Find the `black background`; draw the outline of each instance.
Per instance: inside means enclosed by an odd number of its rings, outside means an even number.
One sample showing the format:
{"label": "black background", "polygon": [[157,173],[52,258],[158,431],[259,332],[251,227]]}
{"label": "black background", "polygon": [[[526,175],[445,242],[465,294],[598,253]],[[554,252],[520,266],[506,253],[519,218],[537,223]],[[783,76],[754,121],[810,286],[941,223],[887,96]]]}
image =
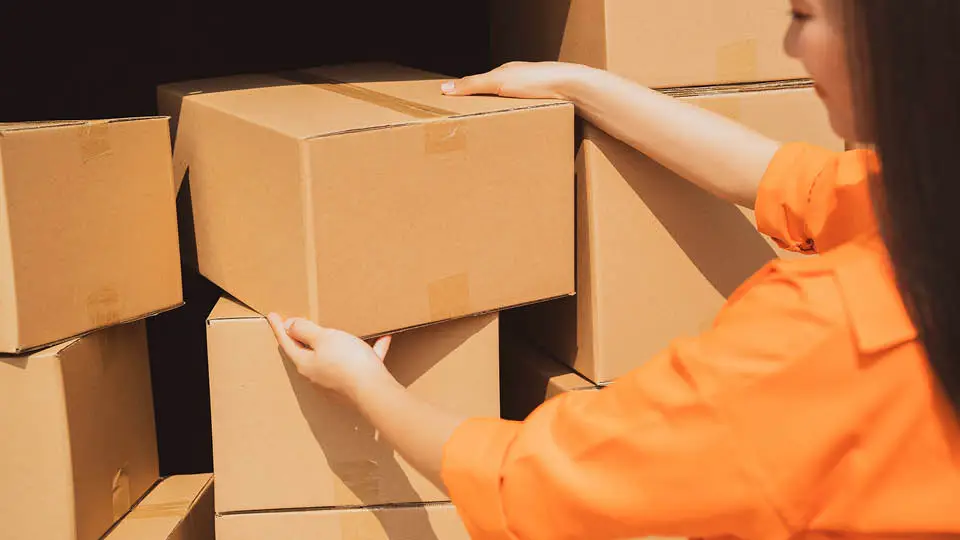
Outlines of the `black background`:
{"label": "black background", "polygon": [[[53,119],[90,119],[155,115],[155,88],[160,83],[231,74],[300,68],[348,61],[387,60],[451,75],[463,75],[489,68],[489,10],[485,1],[316,1],[273,0],[268,2],[172,0],[157,2],[109,1],[54,2],[0,1],[0,122]],[[204,320],[220,291],[185,267],[186,307],[150,320],[149,329],[162,475],[212,471],[209,406]]]}

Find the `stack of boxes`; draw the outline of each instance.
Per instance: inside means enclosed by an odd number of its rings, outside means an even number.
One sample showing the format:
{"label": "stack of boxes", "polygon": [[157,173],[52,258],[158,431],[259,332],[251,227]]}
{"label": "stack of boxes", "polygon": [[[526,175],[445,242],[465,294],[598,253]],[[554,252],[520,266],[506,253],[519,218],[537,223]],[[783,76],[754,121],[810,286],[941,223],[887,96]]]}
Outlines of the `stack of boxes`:
{"label": "stack of boxes", "polygon": [[[504,317],[505,330],[532,344],[536,350],[567,365],[596,386],[612,382],[664,350],[671,340],[704,331],[732,291],[766,262],[778,256],[790,256],[756,231],[752,212],[717,199],[591,125],[585,125],[579,147],[577,166],[577,296],[520,310]],[[840,151],[844,143],[834,135],[810,81],[802,79],[802,66],[783,52],[782,42],[790,20],[782,5],[764,0],[673,0],[669,2],[643,0],[493,0],[493,48],[498,60],[563,60],[603,68],[735,120],[779,141],[807,141]],[[529,387],[542,402],[543,376],[506,382],[513,393]]]}
{"label": "stack of boxes", "polygon": [[[403,460],[350,405],[313,387],[282,356],[263,313],[302,317],[367,338],[396,335],[385,365],[415,395],[460,415],[522,419],[548,398],[567,392],[595,392],[665,349],[670,339],[703,331],[731,292],[769,259],[786,254],[756,232],[751,211],[722,202],[588,124],[575,139],[574,108],[568,103],[486,97],[452,98],[439,94],[441,76],[388,64],[363,64],[175,83],[158,89],[159,111],[172,119],[173,160],[167,123],[161,118],[0,125],[0,385],[0,394],[10,406],[0,407],[0,522],[9,538],[209,540],[229,540],[276,538],[466,540],[467,535],[446,495]],[[779,140],[801,140],[843,150],[799,65],[779,51],[789,18],[767,0],[491,0],[495,60],[565,60],[604,68],[726,116]],[[209,474],[160,479],[144,318],[182,304],[181,249],[185,261],[226,292],[206,320],[217,498]],[[187,175],[190,207],[176,220],[176,194]]]}
{"label": "stack of boxes", "polygon": [[5,124],[0,127],[0,360],[0,434],[0,518],[4,538],[89,540],[103,537],[160,479],[149,362],[144,317],[180,306],[182,295],[169,135],[165,118],[145,118],[112,121]]}
{"label": "stack of boxes", "polygon": [[218,540],[394,538],[466,539],[466,534],[446,496],[399,457],[354,409],[336,398],[318,391],[282,358],[263,312],[303,317],[365,337],[396,333],[386,364],[399,381],[423,399],[465,416],[499,417],[499,310],[574,293],[573,107],[566,103],[481,97],[455,98],[440,95],[437,75],[391,65],[365,64],[170,84],[159,89],[160,111],[176,119],[175,169],[188,172],[199,271],[232,296],[223,298],[207,319]]}

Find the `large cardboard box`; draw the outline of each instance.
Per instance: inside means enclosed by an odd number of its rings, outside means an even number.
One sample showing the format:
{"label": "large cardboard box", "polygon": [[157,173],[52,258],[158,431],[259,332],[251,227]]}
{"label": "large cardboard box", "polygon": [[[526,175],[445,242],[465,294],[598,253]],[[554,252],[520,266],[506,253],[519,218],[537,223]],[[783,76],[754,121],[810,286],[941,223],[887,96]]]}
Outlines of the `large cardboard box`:
{"label": "large cardboard box", "polygon": [[500,63],[516,60],[539,61],[561,60],[609,70],[652,87],[698,86],[793,79],[805,77],[802,65],[785,54],[782,43],[790,23],[789,8],[781,2],[761,0],[493,0],[491,24],[494,59]]}
{"label": "large cardboard box", "polygon": [[17,354],[94,330],[174,307],[182,302],[174,190],[167,123],[162,117],[123,120],[0,124],[0,352]]}
{"label": "large cardboard box", "polygon": [[289,316],[302,316],[364,337],[574,293],[573,107],[567,103],[480,97],[463,99],[440,95],[440,76],[396,66],[364,64],[302,71],[284,76],[258,75],[176,84],[159,89],[160,105],[178,117],[175,158],[179,171],[188,167],[200,272],[261,314],[274,311]]}
{"label": "large cardboard box", "polygon": [[214,540],[214,535],[213,478],[211,474],[195,474],[174,476],[166,478],[156,485],[112,531],[106,536],[105,540]]}
{"label": "large cardboard box", "polygon": [[[447,500],[444,494],[418,473],[394,452],[352,406],[312,385],[282,356],[266,320],[243,306],[225,299],[215,308],[208,321],[208,339],[213,427],[214,469],[217,480],[217,513],[278,509],[376,505]],[[457,320],[396,335],[385,364],[399,381],[420,397],[464,416],[499,417],[498,315],[493,314]]]}
{"label": "large cardboard box", "polygon": [[[522,309],[504,315],[504,325],[517,330],[545,350],[594,382],[609,382],[635,368],[665,348],[675,338],[696,335],[707,329],[728,296],[767,261],[787,254],[757,232],[752,212],[722,201],[672,173],[649,158],[588,125],[578,159],[577,195],[578,199],[578,296]],[[842,152],[844,144],[832,131],[824,108],[811,88],[787,88],[759,86],[740,91],[685,96],[686,100],[739,121],[771,137],[785,141],[808,141]]]}
{"label": "large cardboard box", "polygon": [[347,509],[313,510],[269,513],[218,515],[216,528],[217,540],[258,540],[269,539],[304,540],[470,540],[469,536],[454,507],[449,504],[429,504],[425,505],[409,505],[371,509]]}
{"label": "large cardboard box", "polygon": [[532,412],[545,402],[555,397],[569,392],[594,391],[601,388],[570,368],[545,354],[522,338],[511,336],[503,336],[501,340],[501,412],[504,419],[522,421]]}
{"label": "large cardboard box", "polygon": [[1,358],[0,365],[0,520],[3,538],[20,539],[97,540],[158,480],[158,462],[145,326],[143,321],[106,329],[27,356]]}

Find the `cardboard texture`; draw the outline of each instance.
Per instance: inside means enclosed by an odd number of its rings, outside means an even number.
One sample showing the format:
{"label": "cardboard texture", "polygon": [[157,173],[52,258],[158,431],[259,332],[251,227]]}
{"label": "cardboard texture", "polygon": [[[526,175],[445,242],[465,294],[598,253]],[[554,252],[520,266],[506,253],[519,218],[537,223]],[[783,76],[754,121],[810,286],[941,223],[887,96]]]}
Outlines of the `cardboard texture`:
{"label": "cardboard texture", "polygon": [[214,482],[211,474],[195,474],[168,477],[155,486],[131,512],[119,522],[113,530],[106,536],[105,540],[214,540]]}
{"label": "cardboard texture", "polygon": [[265,539],[310,540],[469,540],[469,536],[454,507],[449,504],[430,504],[426,505],[409,505],[371,509],[350,509],[248,514],[217,515],[217,540],[261,540]]}
{"label": "cardboard texture", "polygon": [[[377,439],[377,433],[354,409],[333,395],[319,391],[282,358],[266,319],[226,298],[213,310],[208,323],[208,338],[213,428],[214,468],[217,480],[217,513],[263,510],[376,505],[447,500],[445,495],[400,458],[391,447]],[[392,373],[417,396],[466,416],[499,417],[498,315],[485,315],[444,323],[396,335],[386,362]]]}
{"label": "cardboard texture", "polygon": [[198,263],[201,273],[258,312],[302,316],[364,337],[574,293],[573,167],[573,107],[567,103],[482,97],[454,98],[439,94],[440,76],[396,66],[365,64],[307,70],[280,76],[255,75],[161,86],[159,104],[178,121],[174,158],[177,178],[188,168],[195,225]]}
{"label": "cardboard texture", "polygon": [[0,358],[0,392],[5,404],[0,410],[0,520],[3,538],[20,539],[97,540],[158,480],[158,462],[145,325],[142,321],[100,331],[27,356]]}
{"label": "cardboard texture", "polygon": [[546,401],[567,392],[592,391],[601,388],[575,372],[568,366],[557,361],[538,350],[522,338],[502,336],[501,345],[501,405],[502,417],[507,420],[522,421],[532,412]]}
{"label": "cardboard texture", "polygon": [[652,87],[705,86],[709,85],[793,79],[806,77],[801,64],[784,53],[782,43],[791,18],[782,4],[765,0],[498,0],[492,0],[491,41],[494,60],[499,63],[517,60],[538,61],[557,60],[578,63],[609,70]]}
{"label": "cardboard texture", "polygon": [[[670,172],[648,158],[588,125],[578,159],[578,214],[577,297],[525,308],[504,315],[504,325],[530,338],[533,343],[595,382],[609,382],[632,370],[667,347],[671,340],[705,331],[728,296],[753,273],[776,256],[798,256],[776,249],[772,241],[757,232],[752,212],[724,202]],[[844,143],[833,134],[821,103],[810,88],[756,90],[748,92],[714,93],[683,98],[700,106],[731,117],[771,137],[785,141],[807,141],[842,152]]]}
{"label": "cardboard texture", "polygon": [[129,321],[179,305],[182,299],[175,203],[167,122],[163,117],[121,120],[0,124],[0,352],[17,354],[117,323]]}

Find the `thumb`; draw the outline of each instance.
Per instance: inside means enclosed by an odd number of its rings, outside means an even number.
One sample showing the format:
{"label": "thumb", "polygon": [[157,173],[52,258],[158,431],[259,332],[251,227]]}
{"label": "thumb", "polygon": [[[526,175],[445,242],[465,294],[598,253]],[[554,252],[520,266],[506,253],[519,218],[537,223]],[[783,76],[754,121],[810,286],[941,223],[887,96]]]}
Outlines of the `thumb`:
{"label": "thumb", "polygon": [[385,336],[378,339],[374,344],[373,349],[376,355],[382,360],[384,360],[389,350],[392,340],[392,336]]}
{"label": "thumb", "polygon": [[289,336],[295,340],[315,350],[319,340],[323,329],[314,323],[308,320],[299,318],[291,318],[286,323],[286,331]]}
{"label": "thumb", "polygon": [[463,96],[481,94],[487,94],[496,95],[499,91],[499,85],[493,72],[467,77],[454,81],[445,82],[441,87],[442,92],[447,95],[456,96]]}

